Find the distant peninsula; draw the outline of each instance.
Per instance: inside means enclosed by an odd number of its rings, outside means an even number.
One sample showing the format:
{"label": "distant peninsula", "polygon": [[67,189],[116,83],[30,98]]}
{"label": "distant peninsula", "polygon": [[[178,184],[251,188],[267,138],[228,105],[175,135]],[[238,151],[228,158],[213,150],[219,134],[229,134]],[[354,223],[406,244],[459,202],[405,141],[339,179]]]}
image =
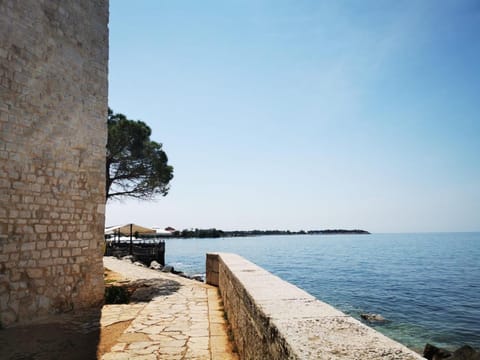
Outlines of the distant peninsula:
{"label": "distant peninsula", "polygon": [[308,231],[308,234],[323,234],[327,235],[334,234],[332,235],[339,234],[370,234],[370,232],[363,230],[356,229],[352,230],[338,229],[328,229],[326,230],[314,230]]}
{"label": "distant peninsula", "polygon": [[213,228],[211,229],[195,229],[175,230],[167,237],[182,238],[209,238],[232,237],[246,237],[257,236],[280,235],[338,235],[357,234],[361,235],[366,234],[371,234],[368,231],[356,229],[352,230],[340,229],[312,230],[307,231],[303,230],[298,231],[282,230],[248,230],[226,231]]}

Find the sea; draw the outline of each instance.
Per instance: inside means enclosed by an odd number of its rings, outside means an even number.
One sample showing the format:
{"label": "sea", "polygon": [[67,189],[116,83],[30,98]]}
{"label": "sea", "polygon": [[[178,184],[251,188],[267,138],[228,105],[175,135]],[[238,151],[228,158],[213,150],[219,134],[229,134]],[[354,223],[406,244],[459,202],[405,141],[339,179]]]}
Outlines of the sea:
{"label": "sea", "polygon": [[421,351],[427,343],[453,350],[465,344],[480,350],[480,233],[421,233],[415,234],[329,235],[297,235],[199,239],[166,239],[166,262],[189,275],[205,274],[205,253],[210,252],[228,252],[237,253],[283,279],[305,290],[317,298],[358,319],[362,313],[373,313],[382,315],[388,323],[369,326],[415,350]]}

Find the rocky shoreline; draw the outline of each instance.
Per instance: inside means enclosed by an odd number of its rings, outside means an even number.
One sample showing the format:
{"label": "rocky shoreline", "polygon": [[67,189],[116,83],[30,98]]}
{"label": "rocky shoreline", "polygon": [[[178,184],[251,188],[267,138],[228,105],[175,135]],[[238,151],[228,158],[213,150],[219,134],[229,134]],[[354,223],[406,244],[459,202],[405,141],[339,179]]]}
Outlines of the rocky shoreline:
{"label": "rocky shoreline", "polygon": [[[463,346],[454,351],[450,351],[442,348],[439,348],[431,344],[427,343],[424,348],[422,353],[421,349],[415,350],[425,358],[429,360],[440,360],[444,359],[451,360],[480,360],[480,352],[474,349],[468,345]],[[360,318],[369,325],[382,324],[390,322],[390,321],[379,314],[367,313],[360,314]]]}
{"label": "rocky shoreline", "polygon": [[173,266],[168,264],[163,266],[158,262],[154,260],[149,263],[151,264],[146,264],[142,262],[137,259],[132,255],[127,255],[119,259],[133,264],[137,266],[151,269],[166,273],[172,273],[182,277],[194,280],[201,282],[205,282],[205,274],[198,274],[190,276],[181,271],[177,271]]}
{"label": "rocky shoreline", "polygon": [[424,350],[423,355],[426,359],[431,360],[444,360],[442,359],[451,360],[480,360],[480,352],[474,349],[468,345],[465,345],[456,350],[452,352],[445,349],[439,348],[433,345],[427,343]]}
{"label": "rocky shoreline", "polygon": [[[423,353],[420,349],[414,350],[424,357],[429,360],[440,360],[444,359],[451,360],[480,360],[480,352],[474,349],[468,345],[463,346],[454,351],[450,351],[446,349],[440,348],[428,343],[424,346]],[[360,314],[360,318],[369,325],[382,324],[390,322],[390,320],[386,319],[380,314],[366,313]]]}

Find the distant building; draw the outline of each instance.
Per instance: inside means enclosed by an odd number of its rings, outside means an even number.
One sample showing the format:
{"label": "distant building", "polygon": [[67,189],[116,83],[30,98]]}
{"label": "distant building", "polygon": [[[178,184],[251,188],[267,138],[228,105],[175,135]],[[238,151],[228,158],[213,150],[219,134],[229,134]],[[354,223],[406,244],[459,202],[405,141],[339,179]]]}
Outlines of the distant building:
{"label": "distant building", "polygon": [[172,236],[173,234],[176,230],[172,227],[168,226],[170,227],[163,228],[159,227],[153,227],[153,228],[156,232],[157,235],[168,236]]}

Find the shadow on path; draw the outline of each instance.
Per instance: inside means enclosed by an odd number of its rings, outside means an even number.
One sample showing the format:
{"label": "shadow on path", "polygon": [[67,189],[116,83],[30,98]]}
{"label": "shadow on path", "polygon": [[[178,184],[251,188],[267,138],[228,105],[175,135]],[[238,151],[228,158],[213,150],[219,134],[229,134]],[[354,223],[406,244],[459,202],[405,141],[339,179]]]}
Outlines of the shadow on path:
{"label": "shadow on path", "polygon": [[4,329],[0,329],[0,359],[11,360],[55,360],[74,359],[85,360],[97,358],[97,349],[100,337],[100,310],[72,314],[53,316],[44,322],[40,323],[34,323],[27,325],[15,326]]}
{"label": "shadow on path", "polygon": [[180,289],[182,285],[178,282],[173,280],[159,279],[147,279],[143,280],[138,280],[130,282],[128,286],[134,289],[130,297],[130,302],[149,302],[154,298],[158,296],[167,296],[172,294],[176,292]]}
{"label": "shadow on path", "polygon": [[160,296],[168,296],[178,291],[182,285],[178,282],[174,280],[162,279],[139,279],[141,280],[116,282],[107,285],[105,291],[105,300],[106,304],[117,304],[138,303],[149,302],[154,298]]}

